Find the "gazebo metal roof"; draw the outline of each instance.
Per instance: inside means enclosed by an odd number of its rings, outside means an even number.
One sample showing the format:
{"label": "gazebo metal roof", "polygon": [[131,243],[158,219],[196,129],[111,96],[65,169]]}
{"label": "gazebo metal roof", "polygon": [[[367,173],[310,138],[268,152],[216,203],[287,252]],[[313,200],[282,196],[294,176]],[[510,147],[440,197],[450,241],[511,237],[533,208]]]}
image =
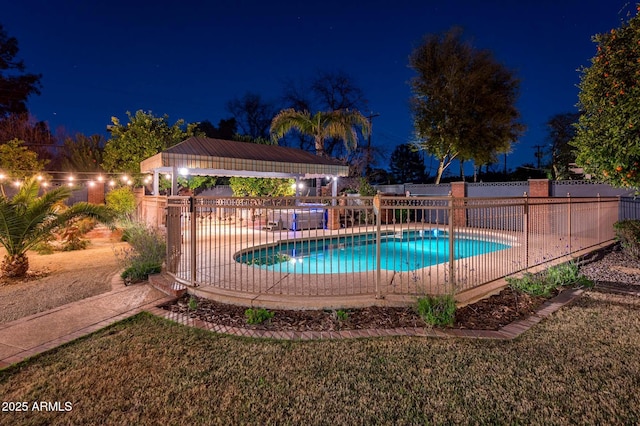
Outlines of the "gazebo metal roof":
{"label": "gazebo metal roof", "polygon": [[308,179],[313,178],[348,176],[349,168],[333,158],[321,157],[300,149],[271,145],[266,145],[201,137],[192,137],[168,149],[145,160],[140,163],[142,173],[175,173],[178,169],[187,168],[189,174],[194,175],[259,177]]}

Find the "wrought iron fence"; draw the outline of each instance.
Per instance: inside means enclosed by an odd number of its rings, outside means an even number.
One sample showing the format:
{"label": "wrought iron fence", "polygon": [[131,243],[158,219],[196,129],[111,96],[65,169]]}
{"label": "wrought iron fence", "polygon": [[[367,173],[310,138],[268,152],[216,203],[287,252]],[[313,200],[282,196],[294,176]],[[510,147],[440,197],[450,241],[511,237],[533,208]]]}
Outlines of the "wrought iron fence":
{"label": "wrought iron fence", "polygon": [[228,295],[236,294],[309,298],[326,297],[373,296],[379,298],[397,298],[426,294],[460,293],[522,270],[613,241],[613,224],[618,218],[618,198],[491,198],[415,197],[358,197],[241,198],[221,197],[170,197],[167,206],[167,270],[183,283],[196,287],[209,287]]}

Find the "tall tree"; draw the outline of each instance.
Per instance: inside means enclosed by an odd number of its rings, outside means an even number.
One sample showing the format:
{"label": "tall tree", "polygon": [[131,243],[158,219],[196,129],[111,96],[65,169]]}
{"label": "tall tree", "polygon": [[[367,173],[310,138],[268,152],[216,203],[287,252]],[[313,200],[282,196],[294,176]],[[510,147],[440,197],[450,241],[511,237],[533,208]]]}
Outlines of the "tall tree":
{"label": "tall tree", "polygon": [[51,160],[57,139],[51,132],[46,122],[38,121],[28,113],[12,113],[0,119],[0,143],[4,143],[13,139],[18,139],[24,141],[25,146],[37,153],[40,159],[45,160]]}
{"label": "tall tree", "polygon": [[[287,109],[292,109],[300,111],[315,111],[355,110],[362,111],[366,110],[368,102],[362,89],[358,86],[353,78],[343,70],[335,71],[318,71],[309,82],[296,82],[292,80],[286,80],[284,87],[283,101]],[[336,157],[343,154],[348,154],[343,151],[342,141],[338,138],[330,138],[325,141],[325,151],[328,155]],[[300,148],[309,150],[313,148],[313,139],[298,133],[296,145]]]}
{"label": "tall tree", "polygon": [[473,160],[478,164],[484,164],[495,158],[496,153],[508,152],[512,142],[516,141],[524,127],[518,120],[519,114],[515,106],[519,86],[519,82],[508,69],[494,59],[489,51],[476,49],[469,43],[461,39],[462,31],[455,28],[442,35],[428,35],[420,46],[414,50],[410,58],[410,66],[417,74],[411,81],[413,93],[411,105],[416,133],[420,146],[439,160],[436,182],[438,184],[444,171],[454,159],[463,160]]}
{"label": "tall tree", "polygon": [[10,179],[22,180],[30,176],[35,175],[43,171],[48,161],[39,159],[37,153],[24,146],[24,141],[14,139],[0,145],[0,170],[4,176],[0,180],[0,193],[4,196],[5,194],[4,181]]}
{"label": "tall tree", "polygon": [[389,166],[390,171],[396,181],[400,183],[423,183],[426,179],[425,166],[422,157],[413,144],[403,144],[397,146],[394,150],[391,155]]}
{"label": "tall tree", "polygon": [[25,73],[26,68],[23,61],[15,58],[19,51],[18,44],[16,37],[9,37],[0,23],[0,119],[12,113],[27,113],[26,102],[31,95],[39,95],[41,86],[40,81],[42,75],[29,73]]}
{"label": "tall tree", "polygon": [[61,155],[61,168],[66,171],[87,172],[97,172],[102,171],[102,156],[105,144],[105,138],[101,135],[84,136],[86,135],[79,133],[73,138],[67,137],[63,144]]}
{"label": "tall tree", "polygon": [[548,132],[549,152],[551,159],[550,165],[554,180],[568,179],[571,175],[569,169],[569,165],[575,162],[576,156],[573,148],[570,144],[576,134],[576,130],[575,124],[579,121],[580,113],[565,113],[553,115],[547,123]]}
{"label": "tall tree", "polygon": [[129,123],[123,125],[118,118],[112,117],[113,125],[109,127],[111,135],[105,146],[102,166],[108,172],[122,172],[135,175],[140,173],[140,162],[194,135],[195,125],[191,124],[186,126],[181,118],[172,125],[169,124],[169,119],[166,114],[162,117],[155,117],[152,113],[139,110],[133,115],[127,111]]}
{"label": "tall tree", "polygon": [[271,124],[271,136],[274,141],[279,141],[285,134],[294,129],[303,134],[313,137],[315,145],[316,154],[320,156],[327,156],[323,145],[328,138],[338,138],[343,141],[348,150],[352,150],[357,146],[359,129],[366,138],[369,132],[369,121],[358,111],[341,110],[316,113],[312,116],[308,111],[298,111],[291,109],[286,109],[276,115]]}
{"label": "tall tree", "polygon": [[218,126],[213,125],[209,120],[205,120],[196,124],[194,130],[203,134],[207,137],[228,140],[232,140],[237,133],[237,124],[235,118],[231,118],[227,119],[223,119],[219,120]]}
{"label": "tall tree", "polygon": [[60,209],[59,204],[68,198],[71,194],[71,189],[65,186],[56,188],[38,196],[40,187],[37,178],[31,178],[24,182],[17,193],[10,199],[4,196],[0,196],[0,243],[6,250],[1,268],[4,275],[10,277],[20,277],[25,275],[29,268],[29,261],[26,252],[39,243],[49,238],[52,233],[69,223],[73,219],[81,217],[92,217],[106,223],[111,223],[114,216],[112,211],[105,206],[91,204],[83,202],[77,203],[66,209]]}
{"label": "tall tree", "polygon": [[592,58],[590,67],[582,69],[579,97],[579,106],[583,112],[578,123],[576,136],[572,143],[577,149],[576,163],[583,168],[584,172],[592,175],[615,186],[640,188],[640,28],[640,18],[637,14],[622,25],[608,33],[594,35],[593,40],[597,45],[596,55]]}
{"label": "tall tree", "polygon": [[231,113],[242,133],[253,138],[268,138],[269,134],[269,128],[271,121],[277,110],[272,103],[264,101],[259,94],[248,92],[243,97],[230,100],[227,104],[227,110]]}

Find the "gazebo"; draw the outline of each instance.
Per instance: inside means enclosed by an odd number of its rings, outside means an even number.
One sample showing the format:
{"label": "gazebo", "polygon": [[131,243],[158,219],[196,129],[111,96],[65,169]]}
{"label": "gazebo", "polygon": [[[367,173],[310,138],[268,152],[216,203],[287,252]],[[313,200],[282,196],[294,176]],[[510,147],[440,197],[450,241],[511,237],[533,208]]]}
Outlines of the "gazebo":
{"label": "gazebo", "polygon": [[337,178],[348,176],[349,168],[333,158],[321,157],[300,149],[278,146],[200,137],[192,137],[145,160],[140,163],[141,173],[153,173],[153,194],[158,195],[160,174],[170,174],[172,182],[172,194],[177,194],[177,178],[179,174],[190,175],[236,177],[293,178],[297,181],[304,179],[331,178],[333,196],[337,196]]}

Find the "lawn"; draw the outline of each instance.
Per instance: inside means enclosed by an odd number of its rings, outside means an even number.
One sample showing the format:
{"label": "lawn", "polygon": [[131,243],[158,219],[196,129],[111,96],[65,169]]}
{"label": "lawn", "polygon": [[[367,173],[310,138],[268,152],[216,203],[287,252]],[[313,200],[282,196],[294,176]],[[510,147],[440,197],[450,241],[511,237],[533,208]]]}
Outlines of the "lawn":
{"label": "lawn", "polygon": [[0,412],[1,424],[425,424],[457,423],[546,424],[635,424],[640,423],[640,298],[591,291],[513,341],[490,341],[399,337],[372,339],[292,342],[248,339],[218,335],[142,314],[0,372],[0,391],[3,401],[56,401],[72,403],[71,412]]}

